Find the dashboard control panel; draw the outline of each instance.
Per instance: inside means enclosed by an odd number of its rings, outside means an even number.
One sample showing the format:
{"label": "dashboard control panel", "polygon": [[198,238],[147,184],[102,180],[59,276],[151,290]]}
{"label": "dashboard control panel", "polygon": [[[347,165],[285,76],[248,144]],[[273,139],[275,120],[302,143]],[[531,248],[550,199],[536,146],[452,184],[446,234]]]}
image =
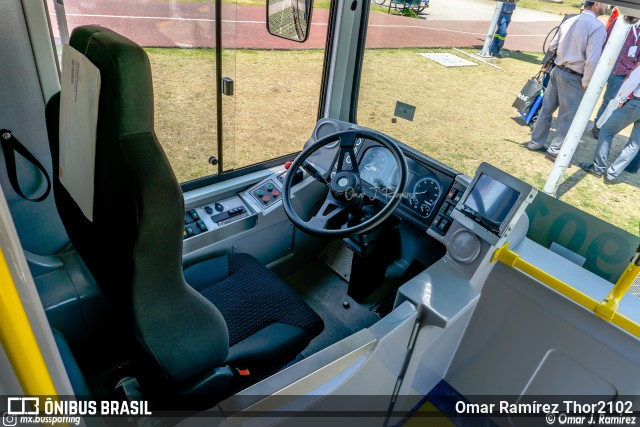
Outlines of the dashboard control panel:
{"label": "dashboard control panel", "polygon": [[271,206],[280,200],[282,196],[280,186],[275,184],[274,180],[268,179],[269,180],[263,181],[249,191],[250,195],[257,201],[259,206],[266,208]]}
{"label": "dashboard control panel", "polygon": [[252,213],[239,196],[234,196],[229,198],[204,205],[188,210],[184,216],[184,240],[214,229],[219,228],[243,218],[247,217]]}

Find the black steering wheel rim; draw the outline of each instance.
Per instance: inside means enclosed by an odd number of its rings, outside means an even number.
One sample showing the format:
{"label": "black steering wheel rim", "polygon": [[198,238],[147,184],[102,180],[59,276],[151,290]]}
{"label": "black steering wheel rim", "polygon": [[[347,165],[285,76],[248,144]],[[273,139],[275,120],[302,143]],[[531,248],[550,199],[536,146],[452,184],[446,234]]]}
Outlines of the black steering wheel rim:
{"label": "black steering wheel rim", "polygon": [[[320,139],[305,149],[295,158],[287,172],[283,185],[283,195],[282,199],[285,212],[288,217],[295,226],[309,234],[322,237],[340,238],[365,233],[382,224],[395,210],[400,203],[407,184],[408,168],[405,156],[396,143],[386,135],[363,129],[352,129],[328,135]],[[359,138],[364,138],[376,142],[389,150],[394,157],[399,170],[398,185],[392,195],[387,197],[388,201],[382,209],[372,217],[355,226],[337,229],[316,228],[300,218],[293,208],[291,201],[291,189],[295,173],[313,153],[335,141],[340,142],[348,137],[355,142]],[[355,164],[356,158],[351,159]],[[343,147],[339,145],[339,151]],[[337,158],[342,159],[341,154]]]}

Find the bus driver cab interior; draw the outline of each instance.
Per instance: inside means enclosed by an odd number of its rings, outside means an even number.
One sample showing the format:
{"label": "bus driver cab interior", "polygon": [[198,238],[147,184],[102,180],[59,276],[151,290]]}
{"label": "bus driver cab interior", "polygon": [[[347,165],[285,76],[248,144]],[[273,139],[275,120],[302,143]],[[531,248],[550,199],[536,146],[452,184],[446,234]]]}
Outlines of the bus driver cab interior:
{"label": "bus driver cab interior", "polygon": [[[98,284],[116,309],[125,341],[135,342],[134,366],[144,389],[169,399],[188,398],[190,403],[201,401],[207,403],[251,382],[255,382],[294,360],[299,352],[323,329],[323,322],[311,308],[273,273],[248,254],[231,254],[203,261],[190,266],[183,272],[182,258],[184,203],[181,189],[153,130],[153,96],[150,66],[145,52],[136,44],[110,30],[95,26],[76,28],[70,40],[70,46],[80,52],[99,69],[101,80],[95,148],[94,211],[92,222],[87,218],[56,174],[53,185],[56,204],[70,239]],[[46,114],[54,171],[59,167],[59,149],[60,95],[56,95],[48,102]],[[237,375],[236,369],[252,373],[249,378]]]}

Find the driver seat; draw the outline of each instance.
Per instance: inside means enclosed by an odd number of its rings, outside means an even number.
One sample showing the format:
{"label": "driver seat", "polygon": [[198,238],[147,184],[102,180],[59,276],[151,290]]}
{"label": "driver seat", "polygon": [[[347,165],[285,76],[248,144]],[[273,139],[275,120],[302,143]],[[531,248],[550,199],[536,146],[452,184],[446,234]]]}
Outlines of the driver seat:
{"label": "driver seat", "polygon": [[[324,327],[321,318],[278,277],[248,254],[230,254],[198,263],[183,271],[182,254],[184,223],[184,201],[180,186],[155,135],[151,70],[147,55],[140,46],[113,31],[97,26],[85,26],[74,29],[69,44],[83,54],[100,70],[101,78],[95,159],[93,221],[88,220],[55,173],[54,186],[55,201],[70,239],[125,326],[123,333],[125,342],[131,344],[131,358],[145,395],[162,396],[172,401],[212,403],[221,397],[264,377],[292,361]],[[54,171],[59,170],[59,110],[60,96],[59,92],[47,104],[47,123]],[[243,368],[250,372],[250,378],[237,374]]]}

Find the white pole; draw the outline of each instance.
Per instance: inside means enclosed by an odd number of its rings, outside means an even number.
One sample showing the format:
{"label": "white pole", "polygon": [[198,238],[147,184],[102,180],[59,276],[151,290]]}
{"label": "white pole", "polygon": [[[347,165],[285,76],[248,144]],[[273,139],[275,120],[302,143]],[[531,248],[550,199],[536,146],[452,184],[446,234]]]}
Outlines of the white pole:
{"label": "white pole", "polygon": [[565,138],[561,149],[543,189],[544,192],[555,197],[558,188],[576,150],[604,86],[612,70],[614,64],[622,48],[631,24],[630,19],[622,15],[617,19],[592,77]]}
{"label": "white pole", "polygon": [[485,57],[489,57],[491,56],[489,51],[493,38],[496,26],[502,9],[503,4],[504,3],[500,1],[496,1],[496,6],[486,37],[484,45],[481,51],[477,56]]}

